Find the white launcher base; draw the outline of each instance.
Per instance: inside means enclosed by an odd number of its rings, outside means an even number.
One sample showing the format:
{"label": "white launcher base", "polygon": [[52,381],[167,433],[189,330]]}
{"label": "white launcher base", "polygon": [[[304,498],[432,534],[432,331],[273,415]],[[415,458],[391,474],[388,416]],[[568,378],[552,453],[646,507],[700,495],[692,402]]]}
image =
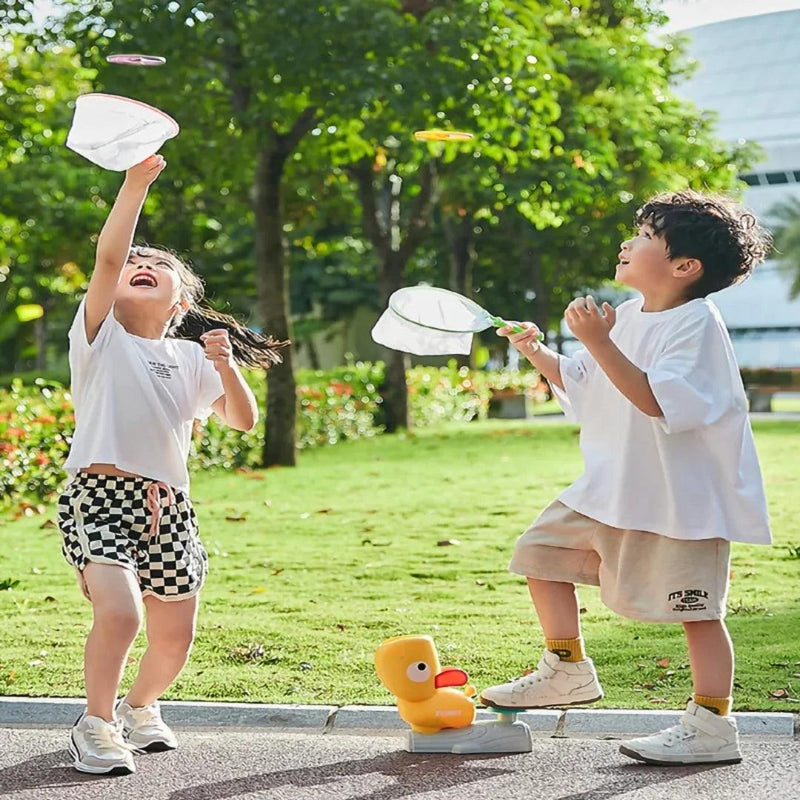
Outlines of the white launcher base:
{"label": "white launcher base", "polygon": [[498,721],[479,721],[465,728],[455,729],[446,729],[433,734],[426,734],[409,731],[406,738],[406,748],[407,752],[425,753],[478,754],[531,752],[532,748],[531,729],[523,722],[515,720],[516,714],[498,714]]}

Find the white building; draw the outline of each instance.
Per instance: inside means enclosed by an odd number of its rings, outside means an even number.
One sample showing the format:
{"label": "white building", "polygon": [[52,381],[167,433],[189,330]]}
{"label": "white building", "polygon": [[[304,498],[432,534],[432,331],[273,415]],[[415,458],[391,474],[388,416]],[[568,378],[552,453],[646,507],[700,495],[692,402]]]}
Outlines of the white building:
{"label": "white building", "polygon": [[[679,92],[690,99],[700,108],[718,112],[718,135],[729,141],[755,141],[762,147],[766,158],[742,178],[749,184],[743,200],[770,227],[770,212],[778,202],[800,196],[800,10],[751,16],[713,23],[682,31],[690,40],[689,53],[700,65],[692,79],[678,88]],[[744,367],[800,367],[800,299],[790,302],[788,298],[789,280],[774,261],[760,265],[744,284],[716,293],[713,298],[719,307],[730,330],[740,365]]]}

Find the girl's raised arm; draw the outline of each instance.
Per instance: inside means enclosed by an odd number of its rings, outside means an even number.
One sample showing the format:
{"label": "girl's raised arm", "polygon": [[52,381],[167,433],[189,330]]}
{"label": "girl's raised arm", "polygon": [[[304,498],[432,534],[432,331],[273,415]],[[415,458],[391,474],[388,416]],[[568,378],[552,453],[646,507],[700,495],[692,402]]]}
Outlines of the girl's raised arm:
{"label": "girl's raised arm", "polygon": [[85,300],[85,327],[88,343],[93,342],[114,301],[114,295],[121,271],[125,264],[129,253],[139,216],[150,185],[155,180],[167,164],[161,155],[155,155],[126,171],[125,179],[98,239],[95,263]]}

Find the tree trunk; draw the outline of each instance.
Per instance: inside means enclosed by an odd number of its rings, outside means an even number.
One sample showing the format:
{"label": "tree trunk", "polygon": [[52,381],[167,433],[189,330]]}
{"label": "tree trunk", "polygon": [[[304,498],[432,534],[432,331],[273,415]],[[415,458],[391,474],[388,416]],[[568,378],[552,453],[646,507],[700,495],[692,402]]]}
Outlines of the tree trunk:
{"label": "tree trunk", "polygon": [[[282,176],[287,153],[282,151],[275,140],[271,138],[263,144],[259,153],[255,176],[253,201],[255,217],[255,253],[259,310],[265,333],[283,341],[290,338],[288,286],[288,265],[282,229]],[[291,346],[282,350],[283,363],[267,370],[267,412],[266,433],[263,454],[263,466],[281,465],[292,466],[296,465],[296,385],[293,372],[293,354]]]}
{"label": "tree trunk", "polygon": [[540,258],[535,250],[528,250],[528,285],[535,294],[532,303],[531,319],[546,335],[550,327],[550,292],[543,272]]}
{"label": "tree trunk", "polygon": [[[386,431],[390,433],[410,427],[411,421],[409,411],[406,371],[410,366],[410,360],[407,354],[393,350],[384,349],[386,370],[382,391],[382,406]],[[380,272],[379,282],[382,305],[387,306],[389,296],[403,285],[404,264],[400,262],[397,251],[389,250],[384,251]]]}
{"label": "tree trunk", "polygon": [[40,373],[45,371],[47,364],[47,311],[41,317],[35,321],[35,334],[37,350],[36,357],[36,370]]}
{"label": "tree trunk", "polygon": [[[384,204],[379,204],[374,181],[373,164],[371,159],[363,159],[348,170],[358,185],[364,229],[374,248],[378,263],[378,280],[381,304],[386,307],[390,295],[404,285],[404,268],[413,255],[427,231],[431,209],[437,198],[437,186],[436,163],[433,159],[420,168],[420,188],[408,218],[405,237],[402,236],[401,195],[403,181],[391,168],[386,176]],[[385,425],[387,433],[410,426],[405,370],[410,366],[408,356],[400,352],[384,350],[386,367],[385,379],[381,390]]]}
{"label": "tree trunk", "polygon": [[[449,288],[467,297],[472,299],[473,287],[473,269],[476,258],[476,253],[474,245],[473,222],[472,215],[465,211],[460,211],[457,221],[446,214],[442,214],[442,222],[448,246],[448,251],[450,266],[450,275]],[[467,355],[459,354],[454,357],[460,367],[471,366],[473,354]]]}

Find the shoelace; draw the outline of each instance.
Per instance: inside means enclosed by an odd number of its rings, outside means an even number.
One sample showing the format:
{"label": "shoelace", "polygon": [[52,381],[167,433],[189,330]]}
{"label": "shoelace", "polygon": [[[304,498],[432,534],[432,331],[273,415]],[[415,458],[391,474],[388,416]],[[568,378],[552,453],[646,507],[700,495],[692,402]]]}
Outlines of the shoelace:
{"label": "shoelace", "polygon": [[152,726],[161,727],[163,723],[156,706],[152,704],[147,706],[136,708],[131,708],[130,715],[135,721],[137,726]]}
{"label": "shoelace", "polygon": [[670,746],[694,737],[697,733],[690,728],[686,727],[682,724],[678,724],[667,729],[663,732],[664,742],[666,745]]}
{"label": "shoelace", "polygon": [[516,678],[511,681],[514,686],[524,687],[541,682],[553,676],[554,670],[542,660],[537,666],[536,670],[526,675]]}
{"label": "shoelace", "polygon": [[122,736],[121,723],[103,725],[98,727],[87,728],[87,732],[98,749],[106,751],[116,749],[122,749],[134,752],[138,751],[136,747],[125,742]]}

